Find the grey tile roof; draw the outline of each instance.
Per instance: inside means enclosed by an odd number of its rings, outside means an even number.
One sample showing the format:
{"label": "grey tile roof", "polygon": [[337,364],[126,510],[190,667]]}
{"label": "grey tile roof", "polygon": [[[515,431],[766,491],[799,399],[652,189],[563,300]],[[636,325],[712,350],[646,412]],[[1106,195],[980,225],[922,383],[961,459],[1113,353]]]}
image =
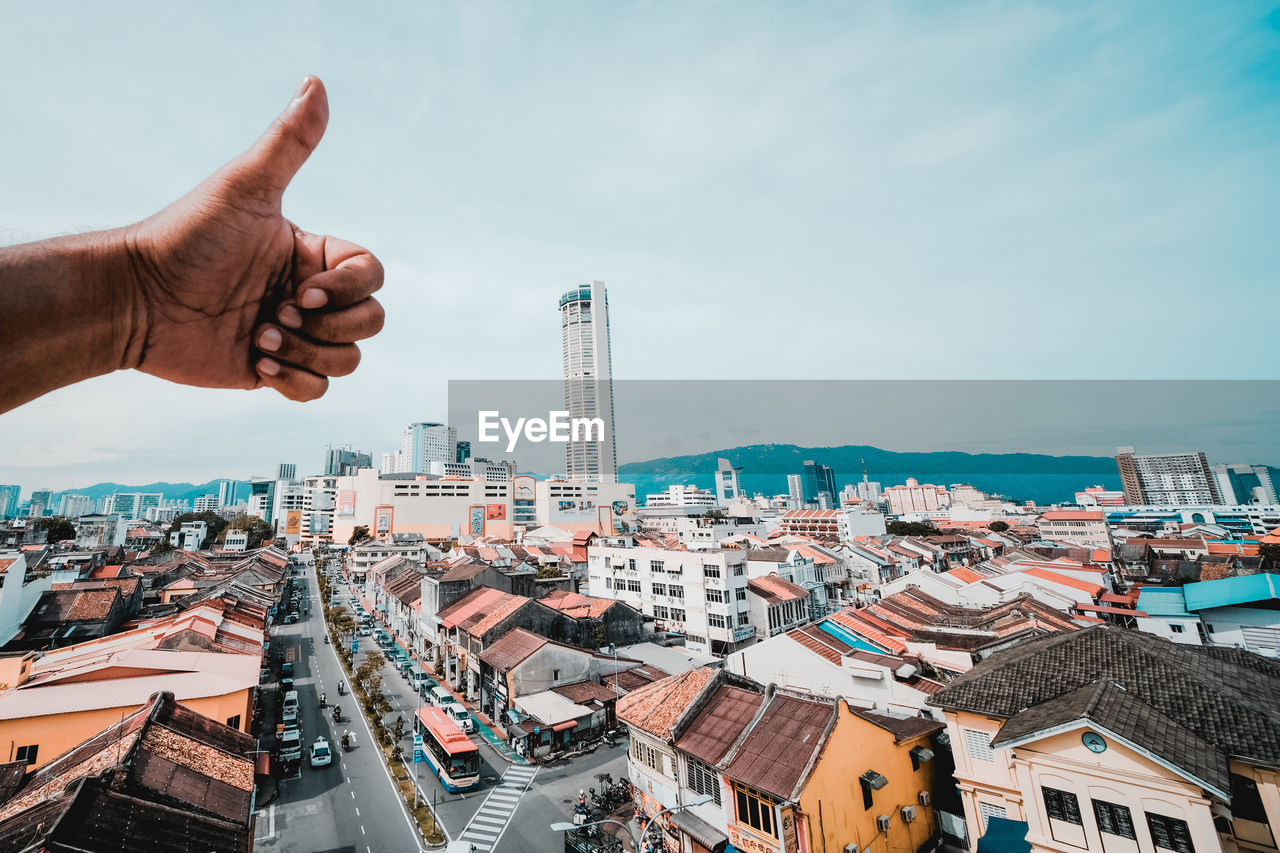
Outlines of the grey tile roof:
{"label": "grey tile roof", "polygon": [[1227,757],[1270,766],[1280,765],[1280,666],[1241,650],[1174,644],[1149,634],[1104,625],[1069,634],[1037,638],[991,656],[929,699],[930,705],[1006,718],[994,745],[1077,719],[1090,719],[1207,782],[1225,790]]}

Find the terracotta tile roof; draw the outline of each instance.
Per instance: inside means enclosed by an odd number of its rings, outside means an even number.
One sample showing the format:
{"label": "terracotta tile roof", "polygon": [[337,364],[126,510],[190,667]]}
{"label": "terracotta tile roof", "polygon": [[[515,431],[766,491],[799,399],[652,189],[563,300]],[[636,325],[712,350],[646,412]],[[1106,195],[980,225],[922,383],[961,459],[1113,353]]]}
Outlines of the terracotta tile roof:
{"label": "terracotta tile roof", "polygon": [[715,689],[706,703],[675,744],[679,749],[713,766],[718,765],[746,726],[753,718],[765,699],[763,692],[721,683]]}
{"label": "terracotta tile roof", "polygon": [[1022,573],[1048,582],[1070,587],[1089,594],[1095,597],[1101,594],[1105,590],[1102,586],[1056,572],[1039,568],[1030,568],[1022,570]]}
{"label": "terracotta tile roof", "polygon": [[619,602],[615,600],[588,596],[560,589],[554,589],[539,600],[540,603],[557,610],[573,618],[601,618],[607,610]]}
{"label": "terracotta tile roof", "polygon": [[551,690],[577,704],[586,705],[594,700],[606,704],[619,698],[619,693],[615,688],[606,686],[590,681],[584,681],[578,683],[556,687]]}
{"label": "terracotta tile roof", "polygon": [[617,714],[619,719],[662,740],[670,740],[675,723],[715,674],[715,670],[707,667],[700,667],[640,687],[627,694],[618,705]]}
{"label": "terracotta tile roof", "polygon": [[551,641],[525,628],[515,628],[505,634],[481,652],[479,656],[480,660],[499,671],[505,673]]}
{"label": "terracotta tile roof", "polygon": [[106,619],[109,615],[112,608],[120,597],[120,592],[116,589],[111,589],[78,591],[75,596],[75,600],[65,614],[65,619],[72,621],[92,621]]}
{"label": "terracotta tile roof", "polygon": [[852,648],[813,626],[793,630],[784,635],[797,643],[832,663],[839,664],[843,654],[847,654]]}
{"label": "terracotta tile roof", "polygon": [[801,587],[782,578],[774,572],[764,577],[749,579],[747,584],[749,589],[771,604],[787,601],[802,600],[808,600],[808,591]]}
{"label": "terracotta tile roof", "polygon": [[945,573],[945,574],[953,577],[967,584],[975,583],[984,580],[986,576],[965,567],[958,567]]}
{"label": "terracotta tile roof", "polygon": [[726,774],[736,780],[786,800],[794,800],[798,797],[807,773],[812,763],[825,744],[836,719],[837,705],[835,700],[815,697],[803,698],[779,692],[772,696],[763,712],[733,746],[720,766]]}
{"label": "terracotta tile roof", "polygon": [[1043,513],[1039,518],[1053,521],[1068,520],[1074,520],[1103,521],[1103,514],[1101,511],[1089,510],[1053,510]]}
{"label": "terracotta tile roof", "polygon": [[0,573],[4,573],[16,562],[17,558],[0,558]]}
{"label": "terracotta tile roof", "polygon": [[894,716],[861,709],[851,708],[854,714],[894,734],[896,744],[933,734],[946,728],[944,723],[918,716],[912,717],[906,717]]}
{"label": "terracotta tile roof", "polygon": [[482,586],[475,589],[437,614],[441,624],[448,629],[457,628],[473,636],[483,635],[532,600],[526,597],[514,595],[489,587]]}

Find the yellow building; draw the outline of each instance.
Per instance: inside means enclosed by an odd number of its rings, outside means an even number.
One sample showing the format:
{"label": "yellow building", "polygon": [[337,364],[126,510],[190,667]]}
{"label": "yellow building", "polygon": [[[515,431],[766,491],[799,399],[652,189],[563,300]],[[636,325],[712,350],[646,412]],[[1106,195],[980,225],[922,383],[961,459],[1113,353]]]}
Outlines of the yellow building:
{"label": "yellow building", "polygon": [[945,710],[971,847],[994,852],[1018,846],[1009,833],[1022,834],[1033,849],[1058,853],[1204,853],[1276,850],[1276,828],[1280,826],[1280,797],[1276,769],[1280,767],[1280,664],[1235,648],[1177,645],[1145,633],[1098,626],[1073,634],[1040,638],[992,656],[930,699]]}
{"label": "yellow building", "polygon": [[[744,853],[845,853],[847,848],[882,853],[913,853],[935,835],[932,810],[934,747],[931,738],[943,729],[942,722],[852,709],[845,701],[757,683],[730,673],[693,670],[632,691],[619,704],[619,717],[630,726],[632,741],[627,774],[639,791],[642,811],[650,815],[676,805],[678,812],[656,819],[667,833],[670,848],[688,853],[717,853],[731,848]],[[689,806],[700,795],[711,801]]]}
{"label": "yellow building", "polygon": [[254,690],[259,684],[263,631],[225,602],[211,601],[178,615],[118,634],[44,653],[0,654],[0,762],[26,761],[35,768],[111,726],[144,705],[159,691],[169,691],[182,706],[243,732],[251,731]]}

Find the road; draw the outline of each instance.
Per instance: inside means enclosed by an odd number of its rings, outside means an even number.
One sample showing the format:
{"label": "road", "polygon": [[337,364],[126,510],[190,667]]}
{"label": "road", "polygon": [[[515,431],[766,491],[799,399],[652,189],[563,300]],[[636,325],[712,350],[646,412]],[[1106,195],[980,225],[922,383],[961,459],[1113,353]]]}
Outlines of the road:
{"label": "road", "polygon": [[[299,777],[281,782],[279,799],[258,813],[256,851],[305,851],[319,853],[380,853],[384,851],[421,851],[418,835],[366,726],[351,703],[343,710],[354,720],[336,727],[326,711],[319,708],[319,694],[324,692],[331,703],[337,696],[337,683],[343,676],[334,650],[321,642],[324,634],[322,610],[312,565],[303,566],[308,583],[304,606],[310,606],[310,616],[293,625],[277,627],[273,642],[284,648],[287,660],[295,661],[295,686],[299,693],[304,738],[308,746],[319,736],[327,737],[335,751],[335,762],[328,767],[312,769],[304,757]],[[343,727],[356,732],[357,747],[343,754],[339,741]]]}
{"label": "road", "polygon": [[[345,677],[333,647],[324,644],[323,611],[313,565],[305,565],[310,615],[297,624],[277,627],[274,639],[294,663],[306,744],[323,734],[337,751],[334,766],[312,770],[304,759],[299,778],[284,780],[278,800],[258,813],[256,851],[310,853],[380,853],[384,851],[422,851],[416,832],[373,742],[372,735],[350,694],[338,698],[337,683]],[[409,766],[423,798],[430,801],[448,839],[472,841],[479,853],[563,853],[562,837],[548,828],[551,822],[570,819],[579,790],[598,786],[598,774],[611,773],[615,779],[626,776],[626,740],[611,748],[604,746],[557,767],[513,766],[478,735],[472,735],[481,755],[481,786],[462,795],[446,792],[425,762]],[[405,755],[412,755],[412,723],[420,701],[417,692],[389,665],[383,671],[384,692],[393,709],[383,719],[388,725],[401,715],[406,722]],[[319,706],[319,693],[326,692],[329,703],[339,701],[348,720],[338,727]],[[343,728],[356,732],[357,748],[343,755],[339,742]],[[372,637],[360,637],[357,666],[368,651],[378,649]],[[350,586],[339,584],[339,595],[349,594]]]}

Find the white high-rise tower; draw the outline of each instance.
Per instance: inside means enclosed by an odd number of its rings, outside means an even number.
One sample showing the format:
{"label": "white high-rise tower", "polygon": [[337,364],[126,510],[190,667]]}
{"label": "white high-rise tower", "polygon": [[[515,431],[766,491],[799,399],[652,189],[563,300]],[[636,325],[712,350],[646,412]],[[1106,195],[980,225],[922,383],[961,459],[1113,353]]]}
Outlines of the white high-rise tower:
{"label": "white high-rise tower", "polygon": [[617,482],[617,470],[607,295],[603,281],[592,281],[567,292],[559,299],[562,325],[564,407],[572,418],[599,418],[604,424],[604,434],[601,441],[570,441],[566,446],[566,474],[571,479],[604,482]]}

